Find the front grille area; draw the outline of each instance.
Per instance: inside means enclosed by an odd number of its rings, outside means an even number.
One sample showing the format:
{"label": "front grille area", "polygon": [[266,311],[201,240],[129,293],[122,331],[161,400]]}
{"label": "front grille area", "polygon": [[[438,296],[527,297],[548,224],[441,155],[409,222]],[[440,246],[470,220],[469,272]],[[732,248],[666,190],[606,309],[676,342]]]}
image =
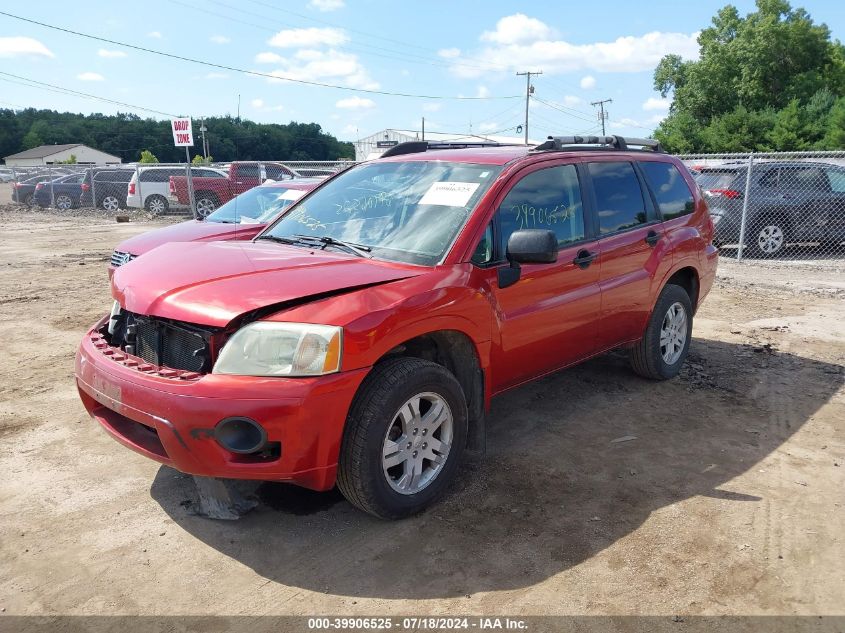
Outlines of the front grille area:
{"label": "front grille area", "polygon": [[117,326],[112,337],[112,344],[129,354],[157,366],[178,370],[201,373],[209,372],[211,365],[211,331],[191,324],[177,322],[125,312],[121,312]]}
{"label": "front grille area", "polygon": [[129,253],[115,250],[112,254],[110,262],[112,266],[117,267],[121,266],[127,263],[136,257],[136,256]]}

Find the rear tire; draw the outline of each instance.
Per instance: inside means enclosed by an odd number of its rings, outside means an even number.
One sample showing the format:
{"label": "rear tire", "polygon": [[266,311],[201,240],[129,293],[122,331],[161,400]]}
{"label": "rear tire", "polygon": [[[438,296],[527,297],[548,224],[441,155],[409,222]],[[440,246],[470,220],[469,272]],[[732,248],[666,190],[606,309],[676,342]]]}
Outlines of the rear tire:
{"label": "rear tire", "polygon": [[33,194],[28,194],[24,196],[23,200],[23,204],[27,206],[32,206],[34,197]]}
{"label": "rear tire", "polygon": [[156,216],[166,214],[169,210],[169,203],[163,196],[156,194],[148,197],[145,203],[145,207],[147,211]]}
{"label": "rear tire", "polygon": [[384,361],[375,367],[361,385],[348,414],[340,453],[337,482],[339,488],[348,501],[362,510],[384,519],[398,519],[417,513],[438,499],[445,491],[455,476],[467,439],[467,407],[464,393],[454,375],[441,365],[417,358],[397,358]]}
{"label": "rear tire", "polygon": [[658,297],[643,336],[630,351],[630,362],[634,371],[641,376],[654,380],[665,380],[673,378],[679,373],[687,355],[692,334],[693,316],[691,300],[685,289],[677,285],[667,283]]}
{"label": "rear tire", "polygon": [[73,199],[69,195],[61,194],[57,196],[56,195],[54,204],[57,209],[64,211],[70,210],[74,205]]}
{"label": "rear tire", "polygon": [[201,193],[196,196],[195,200],[197,215],[201,218],[205,218],[219,207],[219,199],[213,194],[205,193]]}
{"label": "rear tire", "polygon": [[100,206],[101,208],[107,211],[117,211],[120,207],[120,202],[116,196],[108,195],[101,200]]}
{"label": "rear tire", "polygon": [[786,246],[788,234],[788,226],[782,222],[772,218],[764,218],[752,224],[752,230],[748,242],[748,246],[751,256],[758,258],[772,258],[781,255],[784,251]]}

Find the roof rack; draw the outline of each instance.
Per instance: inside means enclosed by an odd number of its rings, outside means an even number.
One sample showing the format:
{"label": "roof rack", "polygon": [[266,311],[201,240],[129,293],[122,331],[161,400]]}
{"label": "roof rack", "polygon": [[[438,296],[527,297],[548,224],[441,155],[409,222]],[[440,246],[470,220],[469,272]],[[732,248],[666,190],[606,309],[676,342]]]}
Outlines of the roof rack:
{"label": "roof rack", "polygon": [[[549,136],[547,141],[533,148],[534,151],[539,151],[583,149],[602,149],[611,148],[617,150],[627,150],[632,146],[638,146],[642,149],[648,149],[654,152],[660,152],[664,151],[658,140],[650,139],[614,136]],[[600,147],[581,148],[580,145],[591,145]]]}
{"label": "roof rack", "polygon": [[460,141],[408,141],[396,145],[386,150],[380,157],[383,158],[413,153],[418,153],[433,150],[456,149],[511,146],[515,144],[487,141],[470,141],[466,142]]}

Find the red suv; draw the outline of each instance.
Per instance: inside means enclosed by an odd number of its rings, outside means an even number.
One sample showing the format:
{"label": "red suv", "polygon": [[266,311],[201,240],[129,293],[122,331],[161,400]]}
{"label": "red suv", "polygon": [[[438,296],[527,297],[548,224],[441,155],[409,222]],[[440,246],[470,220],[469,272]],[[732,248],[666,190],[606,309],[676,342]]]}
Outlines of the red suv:
{"label": "red suv", "polygon": [[320,491],[337,485],[350,502],[373,515],[394,519],[419,511],[439,497],[455,475],[465,449],[483,451],[486,413],[493,395],[614,348],[628,347],[634,371],[650,379],[668,379],[678,374],[690,344],[693,315],[713,283],[717,261],[710,215],[687,169],[654,141],[613,137],[556,137],[537,147],[497,147],[419,151],[419,144],[336,175],[303,197],[250,242],[197,242],[162,245],[156,255],[117,269],[112,280],[114,308],[84,336],[76,360],[76,380],[86,409],[117,441],[148,457],[194,475],[290,482]]}

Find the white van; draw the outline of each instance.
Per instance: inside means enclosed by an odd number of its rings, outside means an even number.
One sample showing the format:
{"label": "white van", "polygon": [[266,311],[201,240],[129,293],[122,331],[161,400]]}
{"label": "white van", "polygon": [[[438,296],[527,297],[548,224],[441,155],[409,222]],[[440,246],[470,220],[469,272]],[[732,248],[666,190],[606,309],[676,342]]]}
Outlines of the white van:
{"label": "white van", "polygon": [[[145,208],[150,212],[157,215],[167,212],[170,208],[169,195],[169,181],[171,176],[186,176],[185,166],[165,166],[151,165],[139,167],[129,183],[126,204],[126,208]],[[194,177],[214,177],[227,178],[227,173],[218,169],[206,167],[192,167],[191,172]],[[137,180],[140,174],[140,182]]]}

